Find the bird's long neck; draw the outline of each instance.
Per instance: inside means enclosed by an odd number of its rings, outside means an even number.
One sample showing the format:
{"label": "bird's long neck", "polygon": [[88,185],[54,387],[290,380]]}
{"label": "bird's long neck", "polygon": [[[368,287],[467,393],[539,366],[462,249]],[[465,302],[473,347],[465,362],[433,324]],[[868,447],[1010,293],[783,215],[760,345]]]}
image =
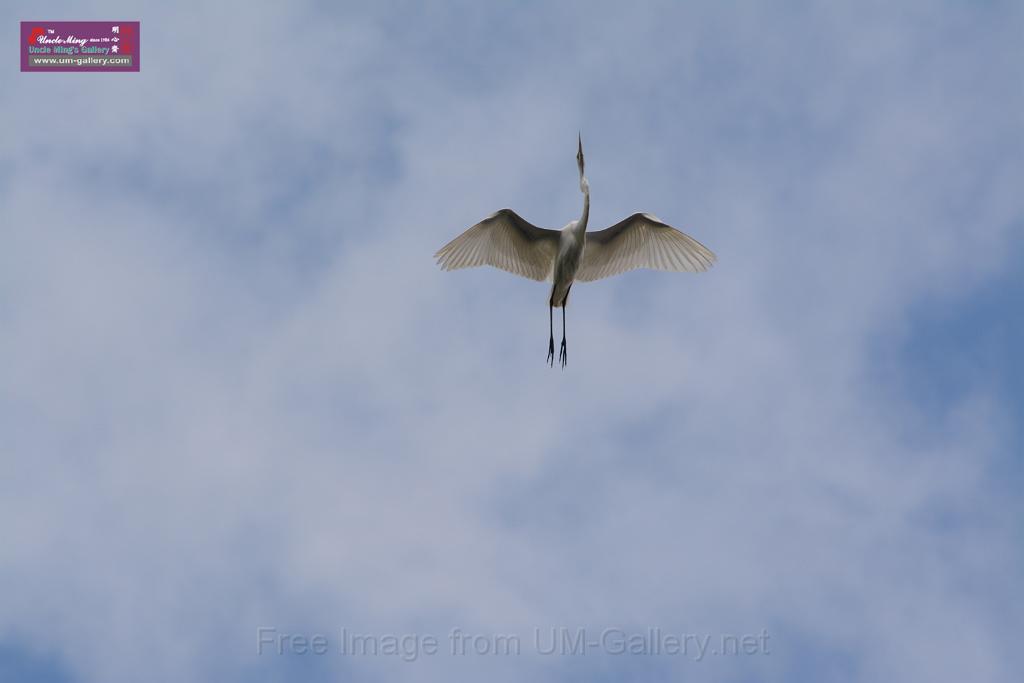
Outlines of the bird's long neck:
{"label": "bird's long neck", "polygon": [[585,176],[581,176],[580,185],[580,189],[584,196],[584,203],[581,218],[577,224],[576,228],[576,232],[581,234],[585,232],[589,218],[590,200],[590,195],[589,184]]}

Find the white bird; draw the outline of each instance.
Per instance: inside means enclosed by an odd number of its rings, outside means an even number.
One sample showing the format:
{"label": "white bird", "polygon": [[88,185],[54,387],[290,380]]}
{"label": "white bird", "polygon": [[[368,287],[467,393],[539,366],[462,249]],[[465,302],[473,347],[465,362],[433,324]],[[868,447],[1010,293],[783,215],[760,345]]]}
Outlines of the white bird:
{"label": "white bird", "polygon": [[563,311],[563,335],[559,356],[562,367],[566,366],[565,311],[569,291],[575,280],[592,281],[640,268],[682,272],[704,272],[715,262],[716,256],[699,242],[648,213],[637,213],[602,231],[586,232],[589,217],[590,197],[589,183],[584,174],[584,159],[581,136],[579,136],[577,159],[580,178],[580,190],[584,196],[582,216],[559,231],[537,227],[526,221],[511,209],[502,209],[475,225],[440,249],[434,256],[445,271],[487,264],[533,280],[553,282],[549,302],[549,345],[547,361],[554,366],[553,308],[561,307]]}

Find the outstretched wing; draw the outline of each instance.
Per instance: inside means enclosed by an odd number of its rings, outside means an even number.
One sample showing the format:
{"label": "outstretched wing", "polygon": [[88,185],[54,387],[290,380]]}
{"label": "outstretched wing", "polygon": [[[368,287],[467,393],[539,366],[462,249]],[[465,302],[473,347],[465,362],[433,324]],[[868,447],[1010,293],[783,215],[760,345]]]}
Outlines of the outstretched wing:
{"label": "outstretched wing", "polygon": [[550,279],[554,261],[558,251],[560,235],[559,231],[536,227],[508,208],[502,209],[470,228],[439,250],[435,255],[439,265],[445,270],[490,265],[524,277],[540,281]]}
{"label": "outstretched wing", "polygon": [[650,214],[636,213],[612,227],[598,231],[585,233],[586,241],[582,262],[576,276],[578,281],[593,281],[635,269],[642,268],[671,271],[700,272],[707,270],[717,259],[711,251],[694,239],[664,223]]}

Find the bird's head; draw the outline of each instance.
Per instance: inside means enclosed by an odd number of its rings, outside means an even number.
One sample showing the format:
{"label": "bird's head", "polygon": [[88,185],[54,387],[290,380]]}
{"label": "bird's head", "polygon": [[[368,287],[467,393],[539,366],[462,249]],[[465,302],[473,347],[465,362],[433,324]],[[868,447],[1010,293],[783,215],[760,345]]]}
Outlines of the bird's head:
{"label": "bird's head", "polygon": [[583,150],[582,145],[581,134],[578,137],[578,151],[576,157],[581,179],[584,174],[584,168],[585,164]]}

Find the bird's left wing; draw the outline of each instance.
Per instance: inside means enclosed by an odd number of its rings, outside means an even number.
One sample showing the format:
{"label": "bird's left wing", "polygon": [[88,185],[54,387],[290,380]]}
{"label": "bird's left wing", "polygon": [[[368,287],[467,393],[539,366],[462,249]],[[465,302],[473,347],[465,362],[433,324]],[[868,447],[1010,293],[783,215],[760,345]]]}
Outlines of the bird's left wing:
{"label": "bird's left wing", "polygon": [[716,255],[696,240],[664,223],[650,214],[636,213],[617,224],[604,230],[585,233],[586,239],[582,261],[575,279],[582,281],[592,281],[640,268],[674,271],[699,272],[707,270],[716,261]]}
{"label": "bird's left wing", "polygon": [[470,228],[439,250],[435,255],[440,266],[445,270],[490,265],[533,280],[543,281],[550,278],[559,245],[560,231],[535,227],[510,209],[505,208],[499,211]]}

